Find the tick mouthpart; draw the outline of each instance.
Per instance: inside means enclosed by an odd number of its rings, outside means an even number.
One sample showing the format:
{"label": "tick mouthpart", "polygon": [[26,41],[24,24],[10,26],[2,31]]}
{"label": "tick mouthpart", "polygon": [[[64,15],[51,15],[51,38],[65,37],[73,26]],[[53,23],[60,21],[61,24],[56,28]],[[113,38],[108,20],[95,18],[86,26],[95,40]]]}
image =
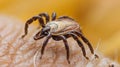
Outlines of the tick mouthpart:
{"label": "tick mouthpart", "polygon": [[34,36],[34,40],[37,40],[42,38],[46,36],[44,35],[36,36],[38,35]]}

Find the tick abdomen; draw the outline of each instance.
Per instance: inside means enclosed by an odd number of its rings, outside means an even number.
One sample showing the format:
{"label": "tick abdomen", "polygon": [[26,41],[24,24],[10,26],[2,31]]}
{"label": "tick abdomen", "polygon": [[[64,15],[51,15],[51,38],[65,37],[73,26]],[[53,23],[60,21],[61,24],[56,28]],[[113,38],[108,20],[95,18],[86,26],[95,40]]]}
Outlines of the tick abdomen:
{"label": "tick abdomen", "polygon": [[52,21],[46,24],[46,26],[50,26],[51,28],[52,35],[62,35],[69,32],[73,30],[78,30],[79,28],[79,24],[74,22],[75,21],[67,20],[55,20],[57,21]]}

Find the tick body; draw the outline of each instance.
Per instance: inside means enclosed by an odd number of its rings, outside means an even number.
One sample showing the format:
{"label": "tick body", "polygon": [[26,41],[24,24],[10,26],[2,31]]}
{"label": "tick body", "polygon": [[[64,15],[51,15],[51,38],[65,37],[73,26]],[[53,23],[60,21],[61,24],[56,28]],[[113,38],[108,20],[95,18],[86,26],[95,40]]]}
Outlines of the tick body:
{"label": "tick body", "polygon": [[[73,19],[67,16],[62,16],[58,18],[56,18],[56,14],[54,11],[51,16],[52,17],[51,21],[49,15],[46,13],[40,13],[39,15],[35,16],[31,17],[33,18],[28,19],[26,23],[25,24],[25,34],[21,37],[23,38],[27,35],[28,31],[29,23],[30,25],[33,21],[38,20],[42,28],[33,38],[35,39],[33,40],[38,40],[43,38],[46,37],[45,41],[43,43],[41,50],[41,57],[40,57],[41,59],[44,53],[44,50],[50,38],[55,39],[53,40],[58,41],[62,40],[65,46],[66,51],[67,55],[66,57],[68,62],[69,63],[70,63],[69,59],[69,55],[70,51],[69,53],[69,48],[67,40],[67,38],[72,37],[73,37],[73,38],[78,44],[78,45],[81,49],[83,53],[83,55],[86,59],[90,59],[86,56],[86,51],[83,44],[79,39],[78,37],[80,37],[83,41],[84,42],[87,44],[92,54],[96,55],[94,56],[98,58],[99,57],[95,54],[94,53],[94,48],[93,50],[92,46],[88,40],[83,34],[81,31],[79,24]],[[44,23],[43,17],[45,17],[45,21]]]}
{"label": "tick body", "polygon": [[67,19],[62,19],[60,20],[52,21],[46,24],[46,28],[48,26],[52,29],[49,31],[53,34],[51,35],[63,35],[69,33],[71,31],[80,29],[79,28],[79,24],[74,22],[73,20]]}

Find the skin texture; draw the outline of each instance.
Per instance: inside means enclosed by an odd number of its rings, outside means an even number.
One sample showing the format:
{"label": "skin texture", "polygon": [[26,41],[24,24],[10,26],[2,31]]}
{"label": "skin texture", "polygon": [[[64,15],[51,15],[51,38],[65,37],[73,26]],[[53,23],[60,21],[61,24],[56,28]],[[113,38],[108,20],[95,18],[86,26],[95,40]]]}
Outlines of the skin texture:
{"label": "skin texture", "polygon": [[[119,65],[115,62],[114,62],[107,58],[105,58],[95,50],[95,53],[99,55],[99,59],[95,59],[93,55],[92,55],[88,49],[89,48],[85,46],[87,52],[87,56],[91,59],[87,60],[87,59],[83,57],[81,50],[77,44],[74,39],[71,38],[67,39],[70,49],[70,60],[71,64],[68,64],[67,60],[66,59],[66,55],[65,48],[63,42],[64,41],[57,41],[57,42],[51,39],[50,40],[48,43],[48,45],[46,47],[45,52],[41,60],[40,57],[40,53],[43,41],[45,40],[44,38],[40,40],[35,41],[33,38],[33,37],[37,32],[38,31],[34,26],[30,26],[29,31],[27,36],[23,39],[20,38],[23,33],[24,24],[17,20],[17,19],[9,17],[1,16],[0,17],[0,67],[36,67],[34,66],[39,67],[110,67],[114,66],[115,67],[119,67]],[[39,54],[37,55],[36,56],[36,51]]]}

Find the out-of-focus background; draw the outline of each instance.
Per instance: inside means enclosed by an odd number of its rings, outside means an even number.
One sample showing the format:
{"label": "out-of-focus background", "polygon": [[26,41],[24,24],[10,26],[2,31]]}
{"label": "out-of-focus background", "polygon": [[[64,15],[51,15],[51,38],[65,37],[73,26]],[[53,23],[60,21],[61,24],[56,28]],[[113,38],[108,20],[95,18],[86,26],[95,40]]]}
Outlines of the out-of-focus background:
{"label": "out-of-focus background", "polygon": [[97,50],[103,54],[107,57],[109,57],[114,60],[120,62],[120,0],[0,0],[0,15],[5,15],[12,16],[18,18],[24,22],[29,18],[42,12],[47,12],[51,15],[52,12],[56,12],[58,16],[65,15],[67,15],[73,18],[79,22],[83,31],[83,32],[88,39],[90,40],[94,47],[95,48],[98,46]]}

